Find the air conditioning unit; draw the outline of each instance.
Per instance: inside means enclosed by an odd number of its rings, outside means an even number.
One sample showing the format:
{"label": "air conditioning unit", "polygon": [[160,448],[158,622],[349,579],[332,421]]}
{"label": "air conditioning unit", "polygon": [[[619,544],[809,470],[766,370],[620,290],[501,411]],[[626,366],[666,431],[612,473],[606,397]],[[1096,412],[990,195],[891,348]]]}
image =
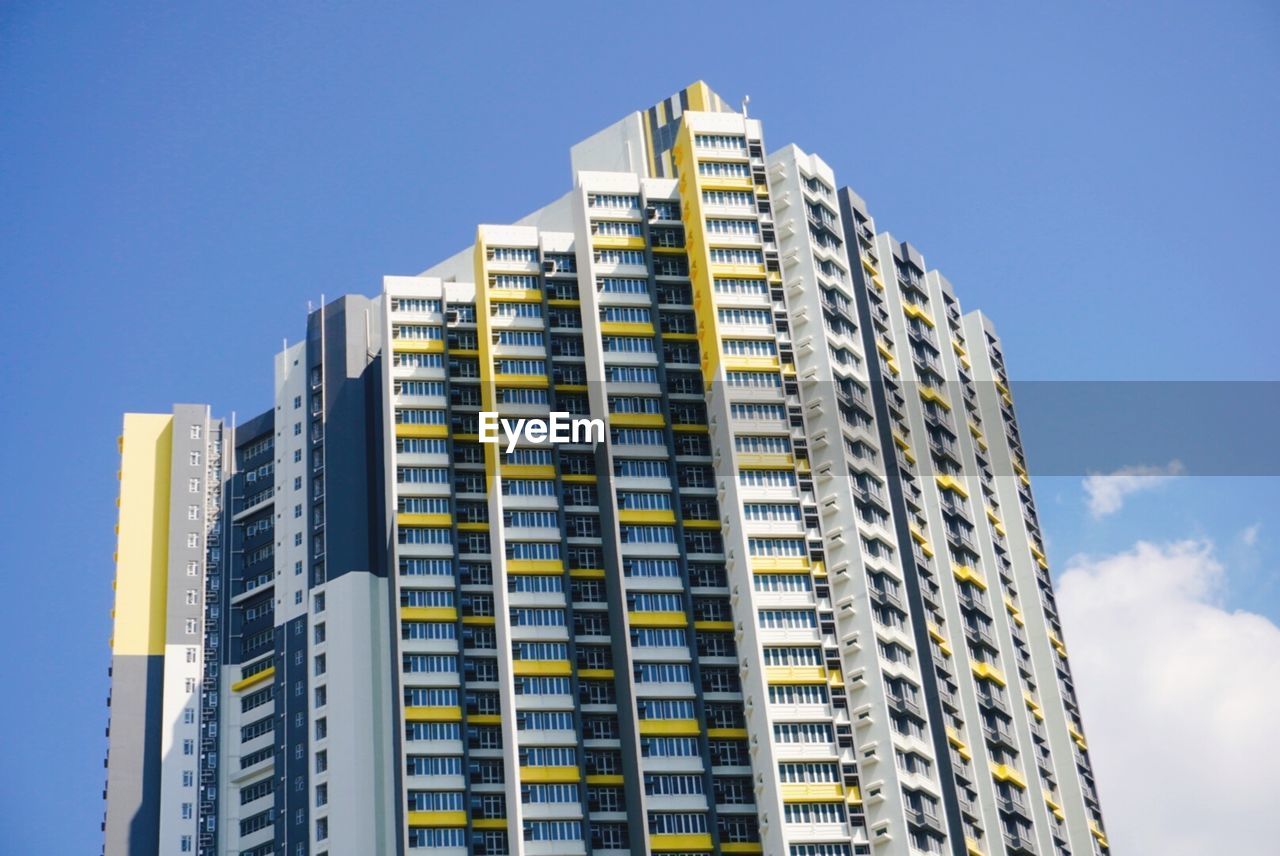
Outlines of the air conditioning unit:
{"label": "air conditioning unit", "polygon": [[555,275],[558,271],[558,265],[555,259],[544,259],[542,263],[542,270],[545,275]]}

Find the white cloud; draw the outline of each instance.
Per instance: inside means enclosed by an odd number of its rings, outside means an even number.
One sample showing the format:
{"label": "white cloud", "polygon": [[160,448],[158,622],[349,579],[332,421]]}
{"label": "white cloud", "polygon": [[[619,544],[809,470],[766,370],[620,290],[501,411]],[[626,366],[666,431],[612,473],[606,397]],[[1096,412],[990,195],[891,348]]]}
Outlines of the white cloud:
{"label": "white cloud", "polygon": [[1253,524],[1241,532],[1241,540],[1247,546],[1251,547],[1256,546],[1261,526],[1261,524]]}
{"label": "white cloud", "polygon": [[1262,853],[1274,839],[1275,794],[1280,793],[1280,764],[1276,763],[1275,723],[1280,722],[1280,627],[1261,615],[1222,609],[1219,599],[1224,573],[1209,542],[1187,541],[1161,545],[1140,542],[1128,552],[1098,559],[1074,558],[1059,583],[1058,596],[1110,840],[1116,853],[1158,853],[1162,856],[1201,856],[1206,853]]}
{"label": "white cloud", "polygon": [[1094,474],[1084,478],[1083,487],[1088,495],[1089,509],[1096,519],[1119,511],[1129,495],[1157,487],[1185,471],[1182,464],[1175,460],[1162,467],[1140,466],[1125,467],[1109,474]]}

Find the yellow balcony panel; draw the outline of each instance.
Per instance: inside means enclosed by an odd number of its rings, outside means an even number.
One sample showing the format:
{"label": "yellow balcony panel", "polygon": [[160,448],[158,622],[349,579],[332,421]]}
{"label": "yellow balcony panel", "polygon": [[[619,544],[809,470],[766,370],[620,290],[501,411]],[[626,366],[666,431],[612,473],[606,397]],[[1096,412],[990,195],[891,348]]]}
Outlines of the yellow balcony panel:
{"label": "yellow balcony panel", "polygon": [[948,725],[945,730],[950,744],[968,761],[972,756],[968,753],[966,744],[955,727]]}
{"label": "yellow balcony panel", "polygon": [[490,527],[489,522],[462,522],[457,525],[457,529],[460,531],[488,531]]}
{"label": "yellow balcony panel", "polygon": [[698,337],[696,333],[677,333],[672,332],[668,333],[664,333],[663,336],[664,341],[696,341]]}
{"label": "yellow balcony panel", "polygon": [[754,189],[754,183],[750,177],[712,176],[699,176],[697,184],[701,189],[712,190],[725,190],[750,191]]}
{"label": "yellow balcony panel", "polygon": [[928,622],[927,625],[929,635],[937,644],[945,644],[947,640],[945,636],[942,633],[940,627],[932,622]]}
{"label": "yellow balcony panel", "polygon": [[806,784],[784,784],[780,786],[781,796],[784,802],[837,801],[844,801],[845,793],[842,783],[808,783]]}
{"label": "yellow balcony panel", "polygon": [[447,438],[449,434],[449,426],[442,424],[421,425],[417,424],[396,424],[395,429],[395,436],[399,438],[433,438],[440,439]]}
{"label": "yellow balcony panel", "polygon": [[936,390],[927,386],[920,386],[919,393],[921,399],[937,403],[945,409],[950,410],[951,404],[948,399]]}
{"label": "yellow balcony panel", "polygon": [[239,692],[262,683],[272,678],[275,672],[274,665],[262,671],[240,680],[233,684],[231,688],[232,692]]}
{"label": "yellow balcony panel", "polygon": [[701,733],[701,723],[695,719],[672,719],[670,720],[639,720],[639,733],[646,736],[665,735],[696,735]]}
{"label": "yellow balcony panel", "polygon": [[734,628],[733,622],[728,620],[721,621],[709,620],[701,620],[694,623],[695,630],[701,631],[720,632],[732,632]]}
{"label": "yellow balcony panel", "polygon": [[727,371],[759,371],[780,370],[780,365],[777,357],[767,356],[752,356],[724,355],[722,363]]}
{"label": "yellow balcony panel", "polygon": [[669,509],[649,510],[625,509],[619,511],[618,518],[621,523],[651,523],[656,524],[675,523],[675,512]]}
{"label": "yellow balcony panel", "polygon": [[1066,650],[1064,642],[1050,629],[1048,632],[1048,639],[1061,658],[1066,658]]}
{"label": "yellow balcony panel", "polygon": [[493,383],[500,388],[546,388],[549,384],[549,379],[546,375],[526,374],[516,374],[494,374]]}
{"label": "yellow balcony panel", "polygon": [[704,424],[677,424],[672,426],[672,430],[676,433],[709,433],[709,427]]}
{"label": "yellow balcony panel", "polygon": [[578,678],[585,680],[612,680],[615,676],[615,670],[611,669],[578,669]]}
{"label": "yellow balcony panel", "polygon": [[685,529],[721,530],[721,523],[717,520],[697,520],[683,519],[682,523]]}
{"label": "yellow balcony panel", "polygon": [[610,413],[609,418],[609,425],[617,427],[645,427],[660,428],[666,426],[664,414]]}
{"label": "yellow balcony panel", "polygon": [[688,623],[687,615],[683,612],[671,611],[655,611],[651,612],[628,612],[628,619],[631,626],[636,627],[685,627]]}
{"label": "yellow balcony panel", "polygon": [[655,852],[664,851],[710,851],[712,847],[711,837],[709,833],[699,833],[695,834],[656,834],[650,836],[650,849]]}
{"label": "yellow balcony panel", "polygon": [[974,675],[979,679],[991,681],[1003,687],[1007,682],[1000,670],[990,664],[976,661],[971,661],[971,668]]}
{"label": "yellow balcony panel", "polygon": [[1089,824],[1089,828],[1091,833],[1103,847],[1109,847],[1106,836],[1104,832],[1095,820],[1090,819]]}
{"label": "yellow balcony panel", "polygon": [[615,785],[620,786],[625,784],[625,777],[620,774],[591,774],[586,776],[586,781],[588,785]]}
{"label": "yellow balcony panel", "polygon": [[402,606],[400,610],[400,619],[415,621],[456,621],[458,617],[458,610],[453,607],[420,607]]}
{"label": "yellow balcony panel", "polygon": [[873,284],[879,291],[884,291],[885,287],[884,283],[879,273],[880,272],[873,272],[871,279]]}
{"label": "yellow balcony panel", "polygon": [[967,856],[987,856],[981,848],[980,844],[973,838],[966,836],[965,839],[965,843]]}
{"label": "yellow balcony panel", "polygon": [[498,714],[474,714],[468,716],[468,723],[478,725],[496,725],[501,724],[502,717]]}
{"label": "yellow balcony panel", "polygon": [[597,476],[593,474],[563,474],[561,480],[566,483],[597,483]]}
{"label": "yellow balcony panel", "polygon": [[766,681],[770,684],[814,684],[827,683],[827,670],[821,666],[765,666],[765,673]]}
{"label": "yellow balcony panel", "polygon": [[935,477],[938,487],[943,490],[948,490],[956,493],[962,497],[966,498],[970,495],[963,484],[954,477],[949,475],[939,475]]}
{"label": "yellow balcony panel", "polygon": [[475,615],[477,616],[464,616],[461,622],[465,625],[488,626],[492,626],[496,625],[496,618],[492,616]]}
{"label": "yellow balcony panel", "polygon": [[526,559],[509,559],[505,562],[508,573],[539,575],[563,574],[565,569],[562,561],[552,559],[548,560]]}
{"label": "yellow balcony panel", "polygon": [[409,827],[429,827],[433,828],[452,827],[465,827],[467,823],[467,813],[463,811],[409,811],[407,817]]}
{"label": "yellow balcony panel", "polygon": [[988,586],[987,582],[983,576],[970,566],[959,564],[953,564],[952,568],[955,578],[959,581],[972,583],[981,589],[986,590]]}
{"label": "yellow balcony panel", "polygon": [[584,384],[555,384],[554,387],[556,391],[564,393],[584,393],[588,391],[588,387]]}
{"label": "yellow balcony panel", "polygon": [[750,557],[750,566],[753,572],[760,573],[793,573],[808,572],[812,569],[808,557]]}
{"label": "yellow balcony panel", "polygon": [[591,238],[591,244],[593,248],[610,249],[634,249],[643,250],[646,244],[643,236],[609,235],[593,234]]}
{"label": "yellow balcony panel", "polygon": [[[895,359],[891,358],[886,358],[886,366],[892,375],[900,375],[900,369]],[[911,457],[909,450],[904,450],[909,460],[914,462],[914,457]]]}
{"label": "yellow balcony panel", "polygon": [[934,321],[929,313],[923,306],[911,302],[903,301],[903,308],[904,312],[907,316],[916,318],[920,320],[930,327],[936,326]]}
{"label": "yellow balcony panel", "polygon": [[846,786],[845,802],[849,804],[857,804],[862,802],[862,795],[858,786]]}
{"label": "yellow balcony panel", "polygon": [[766,272],[765,267],[761,264],[755,264],[751,263],[745,264],[717,263],[711,265],[711,272],[714,277],[758,278],[763,278]]}
{"label": "yellow balcony panel", "polygon": [[596,568],[574,568],[569,571],[571,578],[586,579],[603,579],[606,575],[604,569]]}
{"label": "yellow balcony panel", "polygon": [[748,733],[745,728],[707,728],[707,735],[709,739],[748,739]]}
{"label": "yellow balcony panel", "polygon": [[722,842],[718,851],[723,854],[759,854],[763,853],[763,845],[759,842]]}
{"label": "yellow balcony panel", "polygon": [[445,349],[443,339],[392,339],[392,348],[395,353],[443,353]]}
{"label": "yellow balcony panel", "polygon": [[513,673],[517,676],[570,676],[572,672],[572,664],[566,660],[514,660],[513,665]]}
{"label": "yellow balcony panel", "polygon": [[958,341],[952,338],[951,343],[954,350],[957,354],[962,356],[967,353],[965,347]]}
{"label": "yellow balcony panel", "polygon": [[914,526],[910,526],[911,537],[920,545],[921,551],[926,557],[932,558],[935,553],[926,536]]}
{"label": "yellow balcony panel", "polygon": [[1087,743],[1083,734],[1075,725],[1075,724],[1069,721],[1068,724],[1068,730],[1073,740],[1081,750],[1087,750]]}
{"label": "yellow balcony panel", "polygon": [[618,322],[601,322],[599,327],[601,335],[653,337],[656,333],[652,324],[639,322]]}
{"label": "yellow balcony panel", "polygon": [[553,298],[547,300],[548,305],[559,307],[575,307],[580,306],[581,302],[580,300],[576,299]]}
{"label": "yellow balcony panel", "polygon": [[877,350],[885,360],[893,360],[894,356],[887,346],[877,340]]}
{"label": "yellow balcony panel", "polygon": [[515,465],[503,464],[500,469],[504,478],[520,478],[553,479],[556,474],[554,465]]}
{"label": "yellow balcony panel", "polygon": [[531,302],[542,303],[543,292],[538,289],[498,289],[490,287],[488,291],[488,298],[490,302]]}
{"label": "yellow balcony panel", "polygon": [[878,270],[866,255],[860,255],[860,260],[864,268],[872,275],[878,275]]}
{"label": "yellow balcony panel", "polygon": [[445,513],[426,514],[414,513],[399,513],[396,518],[397,524],[401,526],[448,527],[452,525],[453,521],[452,515]]}
{"label": "yellow balcony panel", "polygon": [[651,248],[653,253],[658,254],[672,254],[674,255],[683,254],[687,251],[687,247],[683,244],[678,246],[655,246]]}
{"label": "yellow balcony panel", "polygon": [[1018,607],[1008,595],[1005,595],[1004,602],[1007,610],[1010,614],[1011,618],[1020,626],[1025,624],[1021,611]]}
{"label": "yellow balcony panel", "polygon": [[478,357],[480,352],[476,349],[460,348],[453,348],[448,350],[448,353],[453,356],[472,357]]}
{"label": "yellow balcony panel", "polygon": [[961,354],[958,358],[958,360],[962,366],[966,369],[971,369],[972,365],[970,359],[965,355]]}
{"label": "yellow balcony panel", "polygon": [[745,453],[737,456],[737,462],[740,468],[753,469],[792,469],[795,465],[795,457],[789,453]]}
{"label": "yellow balcony panel", "polygon": [[508,820],[505,818],[473,818],[472,823],[473,829],[482,830],[502,830],[507,828]]}
{"label": "yellow balcony panel", "polygon": [[1004,764],[992,764],[991,769],[993,777],[999,781],[1007,782],[1021,789],[1025,790],[1026,786],[1026,781],[1022,773],[1014,767]]}
{"label": "yellow balcony panel", "polygon": [[567,783],[580,781],[581,777],[580,769],[576,766],[553,766],[537,767],[525,766],[520,768],[520,783]]}
{"label": "yellow balcony panel", "polygon": [[461,708],[456,706],[413,706],[404,708],[404,717],[407,722],[459,722],[462,718]]}

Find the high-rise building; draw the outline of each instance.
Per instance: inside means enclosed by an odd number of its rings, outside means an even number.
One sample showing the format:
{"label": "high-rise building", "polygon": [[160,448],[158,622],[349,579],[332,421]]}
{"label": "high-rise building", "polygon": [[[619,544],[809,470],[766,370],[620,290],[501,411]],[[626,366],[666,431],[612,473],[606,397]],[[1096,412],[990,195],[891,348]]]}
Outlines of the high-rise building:
{"label": "high-rise building", "polygon": [[790,145],[767,157],[761,126],[699,83],[573,147],[571,192],[513,225],[480,225],[474,245],[417,276],[388,277],[378,298],[347,296],[309,314],[306,338],[276,356],[274,408],[239,425],[212,423],[205,407],[126,417],[106,822],[106,856],[155,852],[294,856],[437,851],[447,854],[781,854],[788,856],[1107,853],[1107,844],[999,340],[985,316],[961,314],[951,286],[912,246],[876,229],[864,202],[819,158]]}

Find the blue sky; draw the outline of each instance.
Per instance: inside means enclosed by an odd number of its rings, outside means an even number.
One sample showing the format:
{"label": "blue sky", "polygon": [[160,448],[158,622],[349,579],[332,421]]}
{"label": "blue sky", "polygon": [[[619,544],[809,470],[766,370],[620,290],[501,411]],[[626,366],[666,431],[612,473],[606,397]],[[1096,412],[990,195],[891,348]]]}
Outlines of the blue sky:
{"label": "blue sky", "polygon": [[[0,711],[0,837],[13,852],[86,853],[98,849],[119,415],[196,399],[245,417],[268,406],[272,357],[284,337],[300,337],[307,302],[349,291],[375,293],[384,274],[412,274],[469,243],[476,222],[509,222],[568,189],[568,146],[597,129],[702,77],[734,103],[747,93],[772,148],[793,141],[822,155],[869,203],[880,227],[914,243],[954,283],[966,309],[981,307],[998,322],[1014,379],[1277,379],[1275,244],[1280,210],[1280,12],[1272,3],[837,4],[825,12],[736,4],[523,6],[480,15],[470,5],[220,4],[206,7],[12,2],[0,6],[0,267],[4,474],[5,596],[0,602],[0,682],[11,700]],[[1182,478],[1131,496],[1119,512],[1095,519],[1077,477],[1036,483],[1054,562],[1124,551],[1140,540],[1210,539],[1228,572],[1219,603],[1280,619],[1276,479]]]}

